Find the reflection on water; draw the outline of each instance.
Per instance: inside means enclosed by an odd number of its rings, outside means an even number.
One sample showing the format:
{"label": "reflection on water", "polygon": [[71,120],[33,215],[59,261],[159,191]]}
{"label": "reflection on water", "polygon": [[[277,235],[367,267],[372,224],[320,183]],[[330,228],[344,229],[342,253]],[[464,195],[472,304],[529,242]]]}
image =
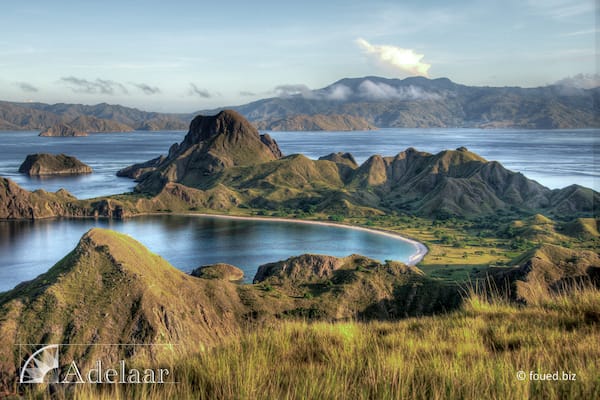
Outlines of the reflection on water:
{"label": "reflection on water", "polygon": [[338,256],[346,256],[354,253],[361,254],[380,260],[390,259],[407,261],[415,251],[412,245],[394,238],[367,232],[335,227],[283,222],[238,220],[206,217],[169,216],[145,216],[122,221],[73,219],[30,221],[10,221],[0,222],[0,291],[8,290],[23,280],[29,280],[46,271],[75,247],[81,236],[92,227],[110,228],[130,235],[180,269],[187,272],[201,265],[222,262],[233,264],[244,270],[246,281],[251,281],[259,265],[305,253],[326,254]]}

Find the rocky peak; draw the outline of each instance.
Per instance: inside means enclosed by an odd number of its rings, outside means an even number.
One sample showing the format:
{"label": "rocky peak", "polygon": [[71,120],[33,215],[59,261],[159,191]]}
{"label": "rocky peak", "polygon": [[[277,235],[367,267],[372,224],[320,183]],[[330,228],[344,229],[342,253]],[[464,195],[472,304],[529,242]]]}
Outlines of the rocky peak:
{"label": "rocky peak", "polygon": [[168,156],[163,159],[157,159],[127,167],[117,173],[125,176],[136,177],[140,182],[136,190],[144,192],[159,192],[167,182],[177,182],[193,187],[204,187],[209,177],[226,169],[235,166],[253,165],[276,160],[282,157],[282,153],[275,141],[268,135],[260,135],[256,128],[237,112],[230,110],[224,110],[213,116],[197,116],[192,120],[188,133],[182,142],[171,146]]}
{"label": "rocky peak", "polygon": [[238,113],[232,110],[224,110],[213,116],[206,116],[200,115],[195,117],[192,121],[190,125],[189,131],[184,140],[183,145],[191,145],[206,141],[218,135],[233,136],[231,137],[251,135],[258,139],[260,136],[258,130],[243,117]]}

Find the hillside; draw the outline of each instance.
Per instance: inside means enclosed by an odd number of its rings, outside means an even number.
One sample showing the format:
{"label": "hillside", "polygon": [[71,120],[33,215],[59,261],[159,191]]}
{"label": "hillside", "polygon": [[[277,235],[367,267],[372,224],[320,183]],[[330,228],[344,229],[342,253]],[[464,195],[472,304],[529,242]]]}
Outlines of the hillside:
{"label": "hillside", "polygon": [[346,115],[324,115],[318,114],[316,115],[296,115],[285,117],[281,119],[276,119],[257,121],[255,124],[258,129],[273,131],[343,131],[366,130],[372,130],[377,128],[363,118]]}
{"label": "hillside", "polygon": [[[591,288],[571,288],[553,292],[533,288],[548,282],[507,274],[514,285],[527,285],[540,295],[537,302],[518,308],[508,301],[472,292],[465,298],[465,288],[426,277],[419,269],[394,262],[381,263],[356,254],[343,258],[308,254],[261,266],[253,284],[239,285],[228,281],[241,272],[231,265],[218,264],[200,269],[194,276],[179,271],[127,235],[96,228],[84,234],[76,248],[44,274],[0,295],[0,394],[31,390],[44,397],[45,386],[17,387],[15,378],[20,360],[18,343],[62,343],[61,369],[75,359],[80,367],[89,368],[95,359],[114,360],[124,359],[137,365],[168,365],[180,384],[153,387],[152,396],[175,398],[211,398],[238,387],[243,376],[245,390],[261,390],[280,398],[282,391],[295,393],[311,386],[311,398],[321,398],[323,389],[347,387],[347,379],[335,379],[335,385],[312,385],[326,373],[335,375],[342,369],[355,376],[347,390],[355,395],[365,389],[372,394],[412,393],[423,384],[448,392],[440,383],[462,374],[432,367],[442,360],[464,366],[471,379],[463,380],[463,385],[452,385],[454,394],[466,396],[464,383],[490,391],[501,390],[490,384],[500,378],[501,388],[512,388],[513,362],[536,355],[549,362],[556,357],[578,373],[581,394],[594,389],[589,380],[598,372],[592,361],[598,357],[597,348],[589,345],[598,334],[598,290]],[[376,379],[401,367],[412,376],[404,385],[379,386],[364,372],[369,363],[382,368]],[[551,246],[522,258],[540,257],[544,263],[557,252],[571,258],[569,250]],[[559,263],[556,268],[563,279],[581,277],[583,272]],[[112,385],[111,390],[143,393],[149,387],[142,385]],[[586,256],[588,266],[599,269],[597,255]],[[273,384],[273,373],[295,385]],[[488,367],[497,365],[502,377],[489,373]],[[89,385],[76,385],[75,391],[89,391]],[[566,348],[563,329],[568,329],[570,340]],[[118,343],[122,346],[102,346],[107,343]],[[100,385],[93,390],[109,389]],[[63,392],[69,399],[73,392]]]}
{"label": "hillside", "polygon": [[110,105],[105,103],[94,105],[68,104],[20,103],[0,101],[0,130],[43,130],[58,124],[66,124],[79,131],[88,132],[125,132],[135,130],[182,130],[186,129],[191,118],[189,114],[165,114],[153,112],[147,112],[118,105]]}
{"label": "hillside", "polygon": [[[168,348],[159,344],[175,344],[175,354],[184,354],[187,349],[214,345],[224,337],[238,332],[244,309],[238,296],[236,286],[223,281],[198,279],[181,272],[128,236],[107,230],[92,229],[82,237],[76,248],[46,273],[31,281],[20,284],[11,291],[0,294],[0,368],[3,372],[1,385],[6,388],[15,372],[14,358],[18,356],[18,349],[13,343],[76,343],[89,345],[70,347],[65,358],[76,358],[81,361],[93,359],[99,352],[105,357],[123,357],[132,358],[173,356],[173,350],[164,355]],[[93,345],[98,343],[156,344],[160,346],[99,348]]]}
{"label": "hillside", "polygon": [[542,212],[567,216],[592,216],[594,202],[600,200],[600,194],[589,189],[574,185],[560,190],[551,190],[520,174],[505,169],[500,163],[486,160],[463,147],[432,154],[410,148],[393,157],[373,156],[358,167],[351,154],[332,154],[313,161],[299,154],[283,157],[276,143],[267,135],[259,135],[258,131],[237,112],[224,111],[214,116],[197,116],[184,140],[168,149],[170,154],[119,170],[119,175],[134,178],[139,182],[135,191],[156,196],[170,181],[205,191],[227,189],[234,204],[244,204],[253,208],[304,210],[310,207],[316,210],[347,215],[365,215],[394,210],[418,215],[439,217],[491,215],[499,211]]}
{"label": "hillside", "polygon": [[[600,126],[597,116],[600,112],[600,88],[588,89],[576,89],[555,85],[533,88],[509,87],[482,87],[461,85],[446,78],[430,79],[422,77],[412,77],[401,80],[370,76],[359,78],[345,78],[323,88],[296,94],[262,99],[247,104],[224,107],[237,111],[261,129],[270,130],[349,130],[397,127],[408,128],[454,127],[550,129],[589,128]],[[98,105],[26,103],[0,101],[0,130],[41,130],[60,123],[69,123],[81,116],[93,117],[126,125],[131,130],[184,130],[195,114],[215,114],[222,109],[203,110],[192,114],[169,114],[143,111],[133,108],[103,103]],[[83,131],[108,132],[117,130],[94,130],[87,126],[80,126]]]}
{"label": "hillside", "polygon": [[[600,111],[600,88],[581,90],[555,85],[533,88],[507,87],[480,87],[457,84],[446,78],[432,79],[421,77],[412,77],[401,80],[369,76],[370,77],[342,79],[326,87],[298,94],[264,99],[232,108],[239,112],[251,121],[261,126],[275,120],[285,120],[300,115],[342,115],[365,119],[369,124],[381,128],[396,127],[409,128],[454,127],[550,129],[567,128],[588,128],[600,126],[597,116]],[[215,110],[206,110],[199,113],[214,113]]]}
{"label": "hillside", "polygon": [[[249,323],[271,321],[283,318],[312,318],[317,319],[376,318],[407,313],[429,313],[442,310],[442,303],[419,295],[394,302],[396,290],[414,279],[425,280],[418,269],[397,263],[382,264],[361,256],[354,256],[339,260],[324,256],[299,256],[297,260],[311,263],[321,259],[339,265],[328,277],[306,275],[304,279],[296,279],[293,284],[275,289],[266,283],[267,276],[275,277],[275,271],[263,277],[260,285],[237,285],[215,271],[223,271],[223,265],[211,266],[211,274],[196,273],[200,278],[181,272],[128,236],[111,231],[95,228],[84,234],[76,248],[47,272],[0,295],[0,367],[3,371],[0,384],[3,388],[12,386],[18,350],[13,343],[39,343],[88,344],[69,347],[62,360],[77,358],[80,365],[103,351],[102,357],[124,357],[135,360],[160,359],[184,356],[191,349],[210,348],[229,337],[239,334],[241,328]],[[99,348],[94,345],[104,343],[153,344],[157,346]],[[297,297],[292,293],[307,293],[311,295]],[[175,344],[169,350],[160,344]],[[413,306],[417,298],[424,306]],[[227,271],[236,271],[235,267],[227,266]],[[297,262],[292,258],[284,262]]]}

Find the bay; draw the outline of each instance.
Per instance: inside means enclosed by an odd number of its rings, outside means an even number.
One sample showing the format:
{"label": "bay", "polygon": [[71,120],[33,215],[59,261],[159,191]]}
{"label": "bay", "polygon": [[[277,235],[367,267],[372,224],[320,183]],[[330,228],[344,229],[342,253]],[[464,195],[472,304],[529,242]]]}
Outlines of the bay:
{"label": "bay", "polygon": [[47,270],[71,251],[85,232],[94,227],[111,229],[128,234],[181,270],[188,272],[201,265],[223,262],[239,266],[245,273],[245,281],[252,281],[259,265],[306,253],[346,256],[356,253],[383,261],[388,259],[406,262],[414,255],[417,249],[414,245],[394,237],[366,231],[339,227],[290,222],[245,220],[216,217],[188,216],[173,216],[143,216],[121,221],[101,219],[70,219],[27,221],[0,221],[0,292],[10,289],[20,282],[32,279]]}

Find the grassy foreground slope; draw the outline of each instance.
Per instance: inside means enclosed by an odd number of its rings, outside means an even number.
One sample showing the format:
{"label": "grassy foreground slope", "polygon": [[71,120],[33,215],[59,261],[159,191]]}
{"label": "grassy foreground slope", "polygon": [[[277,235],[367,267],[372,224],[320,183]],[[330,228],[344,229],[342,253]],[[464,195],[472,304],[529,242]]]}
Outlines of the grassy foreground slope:
{"label": "grassy foreground slope", "polygon": [[[504,291],[479,292],[483,285],[462,286],[428,278],[419,269],[390,261],[383,264],[358,255],[341,258],[313,255],[304,255],[261,266],[252,285],[235,285],[225,274],[202,279],[179,271],[126,235],[94,228],[84,235],[76,248],[48,272],[0,296],[0,394],[31,398],[190,399],[290,399],[454,398],[577,399],[597,398],[600,392],[600,291],[592,286],[599,262],[595,253],[546,246],[522,256],[523,267],[503,270],[536,295],[517,303]],[[159,385],[16,385],[20,357],[17,343],[61,343],[61,369],[72,360],[88,366],[100,358],[114,363],[123,358],[142,367],[169,367],[174,383]],[[552,280],[538,278],[561,267],[561,261],[537,260],[549,252],[559,252],[559,258],[580,260],[565,267],[560,279],[569,276],[574,285],[554,287]],[[530,373],[542,374],[559,372],[560,381],[532,381]],[[214,265],[206,269],[240,272],[232,266]],[[518,371],[526,371],[525,381],[517,378]],[[104,346],[120,342],[120,347]],[[462,294],[462,300],[449,307]]]}
{"label": "grassy foreground slope", "polygon": [[[493,300],[471,293],[462,309],[446,315],[407,319],[394,322],[340,322],[336,323],[288,321],[246,332],[211,350],[191,354],[177,361],[174,373],[180,384],[146,387],[137,385],[77,386],[73,392],[61,392],[51,398],[111,399],[463,399],[592,399],[600,397],[600,292],[595,289],[580,289],[573,293],[549,296],[537,304],[522,308],[497,299]],[[553,374],[558,370],[560,381],[532,381],[530,373]],[[526,372],[524,381],[516,377],[520,370]],[[47,394],[36,398],[50,398]]]}

